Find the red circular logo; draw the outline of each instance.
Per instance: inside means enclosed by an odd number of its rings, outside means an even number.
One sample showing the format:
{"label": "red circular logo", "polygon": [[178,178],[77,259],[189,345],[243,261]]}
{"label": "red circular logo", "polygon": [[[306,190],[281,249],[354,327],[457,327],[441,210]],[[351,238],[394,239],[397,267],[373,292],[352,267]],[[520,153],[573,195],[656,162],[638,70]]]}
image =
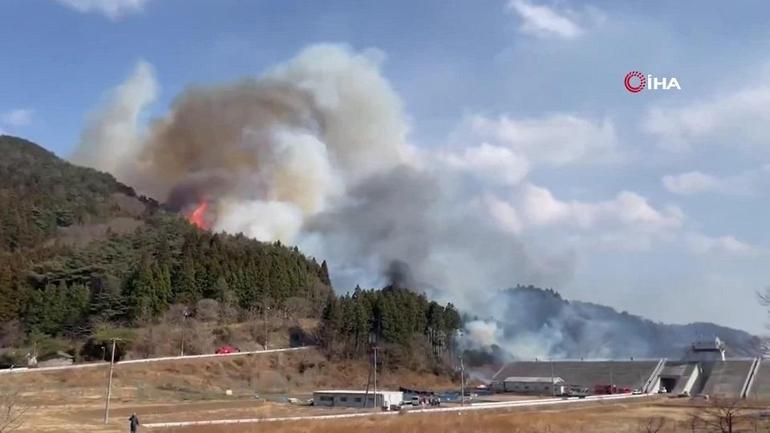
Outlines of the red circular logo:
{"label": "red circular logo", "polygon": [[625,75],[624,83],[625,87],[629,92],[633,93],[637,93],[644,89],[646,85],[646,77],[641,72],[637,71],[632,71]]}

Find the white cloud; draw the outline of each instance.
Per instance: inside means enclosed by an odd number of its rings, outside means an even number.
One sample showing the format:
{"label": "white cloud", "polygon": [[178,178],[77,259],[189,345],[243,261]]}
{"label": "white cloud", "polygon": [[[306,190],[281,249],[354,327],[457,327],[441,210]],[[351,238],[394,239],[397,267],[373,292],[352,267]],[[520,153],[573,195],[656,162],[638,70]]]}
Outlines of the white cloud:
{"label": "white cloud", "polygon": [[733,175],[720,177],[696,171],[687,172],[676,175],[667,175],[662,178],[662,185],[670,192],[682,195],[690,195],[702,193],[716,193],[737,196],[753,196],[762,194],[770,190],[770,163],[757,169],[747,170]]}
{"label": "white cloud", "polygon": [[459,153],[448,153],[441,157],[449,167],[474,174],[481,178],[497,183],[508,185],[514,185],[520,183],[529,172],[529,163],[526,158],[515,153],[510,148],[483,143],[479,146],[468,147]]}
{"label": "white cloud", "polygon": [[603,19],[603,14],[593,8],[587,8],[580,13],[566,8],[558,9],[550,6],[534,4],[528,0],[510,0],[507,5],[507,10],[516,14],[521,19],[520,32],[542,38],[548,38],[553,37],[565,39],[576,39],[585,33],[588,26],[594,25]]}
{"label": "white cloud", "polygon": [[756,248],[731,236],[710,237],[699,233],[688,233],[685,238],[688,246],[692,252],[699,255],[714,254],[737,256],[752,255],[757,252]]}
{"label": "white cloud", "polygon": [[141,12],[146,4],[150,0],[53,0],[59,3],[74,9],[82,13],[96,12],[104,15],[113,20],[116,20],[126,15]]}
{"label": "white cloud", "polygon": [[548,189],[531,184],[525,187],[522,199],[523,212],[529,223],[541,226],[560,224],[574,226],[584,229],[590,229],[614,226],[621,226],[633,230],[655,231],[673,229],[681,227],[684,221],[684,215],[678,208],[672,207],[661,210],[656,209],[650,205],[646,198],[636,193],[628,191],[622,191],[612,200],[596,202],[570,201],[562,201],[554,197]]}
{"label": "white cloud", "polygon": [[770,139],[770,86],[754,86],[747,89],[678,107],[653,107],[647,113],[642,124],[644,130],[658,138],[658,146],[666,150],[680,152],[689,151],[695,145],[711,141],[717,141],[732,148],[739,147],[765,146]]}
{"label": "white cloud", "polygon": [[631,191],[621,191],[613,199],[596,201],[560,200],[547,188],[530,183],[517,187],[508,199],[488,193],[481,196],[474,204],[480,205],[494,222],[505,231],[532,239],[556,239],[573,247],[621,251],[649,249],[655,242],[676,239],[676,235],[685,224],[686,218],[680,209],[672,206],[657,208],[650,204],[647,198]]}
{"label": "white cloud", "polygon": [[614,125],[610,120],[595,121],[570,114],[559,113],[537,118],[516,118],[504,115],[494,119],[478,115],[467,119],[473,136],[496,145],[510,148],[514,153],[524,156],[534,163],[545,163],[553,165],[562,165],[581,161],[590,162],[605,162],[616,161],[620,159]]}
{"label": "white cloud", "polygon": [[676,194],[686,195],[716,190],[719,186],[719,180],[712,176],[696,171],[684,173],[677,175],[667,175],[662,178],[662,183],[667,190]]}
{"label": "white cloud", "polygon": [[29,125],[31,123],[34,111],[30,109],[20,109],[22,108],[9,111],[3,114],[1,118],[2,122],[7,125],[16,127]]}

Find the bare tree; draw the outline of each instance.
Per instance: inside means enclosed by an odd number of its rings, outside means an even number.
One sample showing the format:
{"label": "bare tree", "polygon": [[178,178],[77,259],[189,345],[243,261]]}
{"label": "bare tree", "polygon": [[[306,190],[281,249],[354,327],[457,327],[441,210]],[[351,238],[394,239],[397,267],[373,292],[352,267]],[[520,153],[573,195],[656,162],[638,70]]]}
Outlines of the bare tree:
{"label": "bare tree", "polygon": [[8,433],[17,430],[22,426],[24,419],[30,408],[21,403],[21,398],[19,392],[13,389],[0,389],[0,433]]}
{"label": "bare tree", "polygon": [[202,322],[216,322],[219,318],[220,306],[218,301],[211,299],[206,298],[198,301],[195,306],[195,318]]}
{"label": "bare tree", "polygon": [[640,423],[639,430],[642,433],[660,433],[665,426],[666,422],[665,418],[661,417],[650,417]]}
{"label": "bare tree", "polygon": [[273,315],[273,300],[269,297],[265,297],[261,303],[253,306],[247,313],[247,328],[252,338],[264,347],[266,347],[269,341],[269,337],[272,326],[271,319]]}
{"label": "bare tree", "polygon": [[705,406],[700,408],[692,415],[690,425],[693,433],[735,433],[745,426],[749,420],[744,410],[741,399],[724,399],[714,398]]}

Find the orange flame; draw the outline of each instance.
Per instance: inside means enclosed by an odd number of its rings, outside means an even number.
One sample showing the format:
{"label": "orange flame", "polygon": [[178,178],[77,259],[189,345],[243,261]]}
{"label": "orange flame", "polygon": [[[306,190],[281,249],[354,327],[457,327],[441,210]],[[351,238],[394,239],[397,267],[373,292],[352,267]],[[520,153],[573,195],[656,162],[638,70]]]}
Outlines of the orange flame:
{"label": "orange flame", "polygon": [[208,209],[208,202],[202,200],[198,205],[188,217],[188,221],[200,229],[204,230],[208,228],[208,224],[205,217]]}

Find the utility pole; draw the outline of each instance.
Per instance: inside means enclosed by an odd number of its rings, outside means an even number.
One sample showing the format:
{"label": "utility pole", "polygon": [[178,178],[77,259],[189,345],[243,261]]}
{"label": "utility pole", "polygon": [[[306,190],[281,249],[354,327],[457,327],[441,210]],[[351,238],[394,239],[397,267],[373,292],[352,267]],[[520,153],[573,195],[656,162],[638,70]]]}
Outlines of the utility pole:
{"label": "utility pole", "polygon": [[555,395],[555,388],[554,373],[554,369],[553,360],[551,357],[550,361],[551,375],[551,389],[552,397],[556,396]]}
{"label": "utility pole", "polygon": [[463,355],[461,354],[459,358],[460,362],[461,378],[461,406],[464,406],[465,400],[465,389],[464,370]]}
{"label": "utility pole", "polygon": [[180,347],[180,356],[184,356],[185,340],[185,334],[186,322],[190,314],[188,310],[186,308],[183,312],[183,318]]}
{"label": "utility pole", "polygon": [[264,350],[268,350],[268,346],[269,334],[267,318],[267,312],[269,308],[266,303],[265,303],[263,307],[263,311],[264,331],[265,335]]}
{"label": "utility pole", "polygon": [[612,367],[610,367],[610,373],[609,371],[610,379],[610,390],[609,394],[613,394],[615,393],[615,389],[613,380],[613,376]]}
{"label": "utility pole", "polygon": [[107,424],[109,420],[109,413],[111,394],[111,388],[113,376],[114,366],[115,360],[116,342],[117,338],[112,338],[112,348],[108,380],[105,407],[104,420],[104,424]]}
{"label": "utility pole", "polygon": [[374,405],[373,405],[376,409],[377,403],[377,352],[378,348],[375,341],[373,348],[373,378],[374,400]]}

